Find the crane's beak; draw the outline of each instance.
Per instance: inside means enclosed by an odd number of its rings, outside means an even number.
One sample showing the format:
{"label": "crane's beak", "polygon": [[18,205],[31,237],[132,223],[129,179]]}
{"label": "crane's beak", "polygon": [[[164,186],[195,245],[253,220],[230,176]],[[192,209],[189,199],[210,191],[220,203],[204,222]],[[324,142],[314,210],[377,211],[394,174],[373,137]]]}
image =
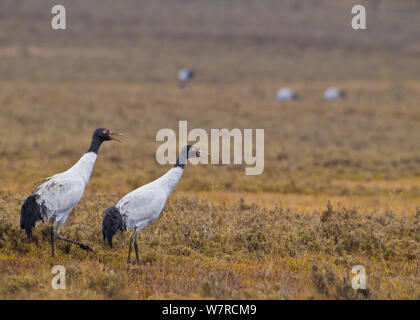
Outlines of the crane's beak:
{"label": "crane's beak", "polygon": [[195,157],[199,158],[200,156],[200,150],[197,146],[193,145],[191,149],[191,150],[195,152]]}
{"label": "crane's beak", "polygon": [[111,139],[119,142],[122,143],[122,141],[115,137],[114,137],[115,135],[120,136],[124,135],[121,133],[115,132],[111,132],[110,135]]}

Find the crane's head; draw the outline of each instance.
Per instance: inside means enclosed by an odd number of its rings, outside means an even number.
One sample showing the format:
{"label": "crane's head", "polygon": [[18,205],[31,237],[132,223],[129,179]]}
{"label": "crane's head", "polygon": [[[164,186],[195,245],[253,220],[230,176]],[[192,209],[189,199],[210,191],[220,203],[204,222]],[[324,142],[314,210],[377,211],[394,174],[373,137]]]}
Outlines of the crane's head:
{"label": "crane's head", "polygon": [[195,157],[199,158],[200,156],[200,150],[197,146],[193,145],[187,145],[187,158],[195,158]]}
{"label": "crane's head", "polygon": [[198,147],[194,145],[186,145],[181,150],[176,163],[173,167],[180,167],[183,169],[186,163],[187,163],[187,159],[192,158],[199,158],[200,156],[200,151]]}
{"label": "crane's head", "polygon": [[101,142],[106,141],[113,140],[117,141],[121,143],[121,142],[123,142],[114,136],[119,136],[123,135],[121,133],[113,132],[106,128],[97,128],[94,133],[94,137],[100,140]]}

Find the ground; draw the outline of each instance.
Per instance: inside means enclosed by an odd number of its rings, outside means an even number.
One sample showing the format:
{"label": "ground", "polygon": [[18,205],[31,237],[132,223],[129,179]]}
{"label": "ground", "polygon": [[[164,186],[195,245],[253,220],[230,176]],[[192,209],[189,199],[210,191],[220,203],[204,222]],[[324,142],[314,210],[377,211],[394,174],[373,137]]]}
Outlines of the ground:
{"label": "ground", "polygon": [[[420,155],[419,146],[420,50],[413,39],[419,39],[420,3],[414,0],[402,4],[391,1],[368,2],[368,30],[363,34],[350,29],[350,1],[244,1],[244,6],[235,2],[175,1],[63,1],[68,13],[68,31],[52,31],[50,24],[52,1],[2,1],[0,25],[0,128],[0,299],[153,299],[162,298],[351,299],[420,299]],[[139,233],[141,266],[126,264],[129,234],[117,234],[114,251],[103,246],[101,230],[102,211],[133,189],[158,177],[171,168],[156,163],[156,132],[164,127],[178,130],[178,120],[188,120],[188,128],[265,129],[265,168],[261,176],[245,176],[243,165],[187,165],[181,181],[172,194],[161,216]],[[20,206],[37,185],[34,181],[68,169],[87,150],[93,129],[104,126],[124,133],[124,143],[105,142],[84,196],[61,231],[68,237],[89,243],[95,251],[89,253],[64,243],[58,244],[56,257],[50,257],[47,225],[38,224],[31,242],[19,227]],[[51,289],[51,268],[59,263],[67,268],[66,290]],[[366,290],[356,291],[351,287],[354,265],[364,265],[368,277]],[[176,84],[176,72],[182,67],[194,68],[198,77],[183,90]],[[330,103],[322,101],[322,91],[333,84],[347,91],[346,99]],[[292,87],[301,97],[295,102],[275,102],[277,88]]]}

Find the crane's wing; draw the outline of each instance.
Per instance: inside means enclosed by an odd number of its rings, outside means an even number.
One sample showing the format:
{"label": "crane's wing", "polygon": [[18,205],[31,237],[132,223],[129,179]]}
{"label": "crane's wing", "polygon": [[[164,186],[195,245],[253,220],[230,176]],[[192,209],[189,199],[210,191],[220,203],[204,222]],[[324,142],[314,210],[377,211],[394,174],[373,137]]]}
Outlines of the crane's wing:
{"label": "crane's wing", "polygon": [[151,221],[157,218],[163,209],[167,198],[167,194],[158,188],[146,188],[142,187],[129,193],[118,202],[116,206],[124,218],[128,228],[132,228],[136,227],[141,229]]}
{"label": "crane's wing", "polygon": [[83,195],[85,184],[79,179],[74,179],[59,175],[55,175],[36,189],[34,193],[38,195],[38,199],[47,209],[52,214],[57,214],[66,212],[72,210],[77,203],[79,202]]}

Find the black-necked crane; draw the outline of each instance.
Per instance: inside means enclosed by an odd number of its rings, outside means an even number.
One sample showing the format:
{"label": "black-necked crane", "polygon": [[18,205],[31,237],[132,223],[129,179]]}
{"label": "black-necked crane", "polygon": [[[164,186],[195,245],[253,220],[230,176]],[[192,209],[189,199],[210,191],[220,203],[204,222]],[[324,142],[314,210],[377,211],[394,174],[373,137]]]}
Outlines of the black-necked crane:
{"label": "black-necked crane", "polygon": [[188,158],[200,157],[200,150],[195,146],[187,145],[182,149],[175,165],[165,174],[156,180],[145,185],[129,193],[120,200],[117,204],[106,209],[103,215],[102,231],[104,243],[107,239],[109,244],[112,249],[112,239],[115,234],[120,231],[125,231],[134,230],[134,234],[130,237],[128,257],[127,261],[130,263],[130,257],[133,245],[134,246],[137,262],[139,265],[137,238],[138,232],[158,217],[162,211],[169,196],[181,178],[184,168]]}
{"label": "black-necked crane", "polygon": [[296,92],[289,88],[282,88],[277,91],[276,98],[277,101],[290,101],[297,100],[298,98],[298,96]]}
{"label": "black-necked crane", "polygon": [[332,101],[340,99],[345,97],[345,92],[341,89],[337,87],[328,87],[324,92],[324,100],[327,101]]}
{"label": "black-necked crane", "polygon": [[57,234],[57,230],[54,233],[54,223],[57,222],[57,229],[64,225],[72,209],[76,206],[83,196],[84,190],[90,178],[97,156],[98,151],[101,145],[105,141],[114,140],[122,142],[114,136],[120,133],[114,133],[105,128],[99,128],[94,131],[89,150],[83,155],[75,165],[66,171],[44,179],[47,180],[37,188],[32,195],[27,198],[23,204],[21,210],[21,229],[25,229],[29,239],[32,239],[32,229],[39,220],[43,222],[50,222],[51,253],[53,257],[55,253],[54,242],[55,238],[76,244],[86,250],[90,250],[90,247],[84,243],[64,238]]}
{"label": "black-necked crane", "polygon": [[194,71],[186,68],[182,68],[184,69],[179,70],[178,75],[178,80],[180,87],[185,87],[185,86],[189,81],[193,79],[195,75]]}

